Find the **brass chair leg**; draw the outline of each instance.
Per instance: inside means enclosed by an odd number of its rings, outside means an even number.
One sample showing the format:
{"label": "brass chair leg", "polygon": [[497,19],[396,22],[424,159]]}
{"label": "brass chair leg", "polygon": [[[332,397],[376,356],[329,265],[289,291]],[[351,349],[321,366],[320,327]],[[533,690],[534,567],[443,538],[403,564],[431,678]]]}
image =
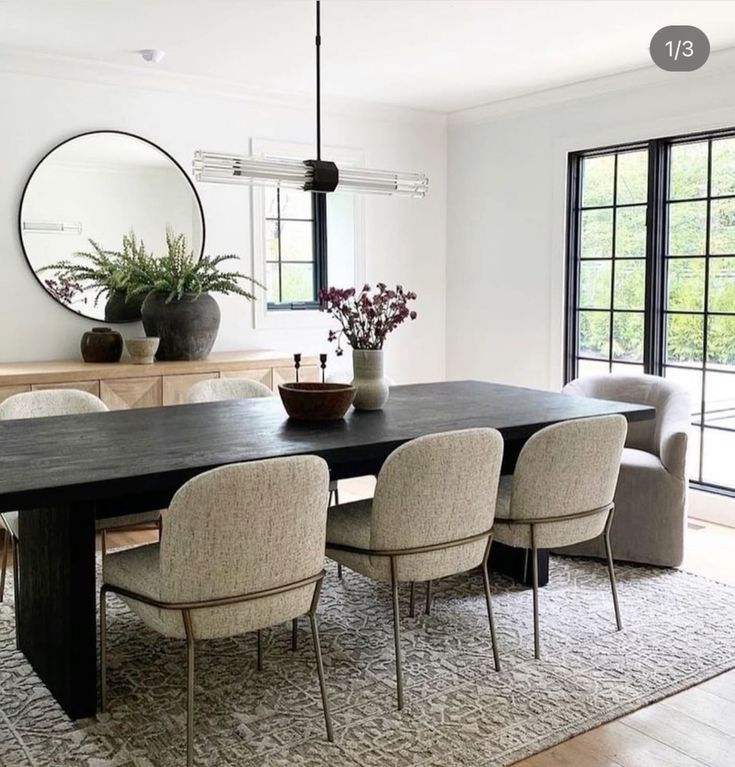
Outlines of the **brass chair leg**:
{"label": "brass chair leg", "polygon": [[396,664],[397,698],[397,704],[398,710],[402,710],[404,702],[403,695],[403,688],[402,665],[400,639],[400,627],[399,622],[400,618],[398,582],[395,557],[391,557],[390,562],[394,631],[395,654]]}
{"label": "brass chair leg", "polygon": [[431,615],[432,599],[432,580],[427,581],[426,596],[425,615]]}
{"label": "brass chair leg", "polygon": [[343,576],[343,571],[342,564],[338,562],[337,567],[337,574],[339,579],[342,580]]}
{"label": "brass chair leg", "polygon": [[22,609],[21,602],[19,584],[19,542],[16,538],[12,537],[11,542],[13,562],[13,581],[14,603],[15,623],[16,645],[16,649],[20,649],[19,633],[20,629],[20,622],[19,618]]}
{"label": "brass chair leg", "polygon": [[334,501],[335,505],[339,505],[340,501],[339,500],[339,490],[338,486],[335,486],[335,488],[333,492],[334,494]]}
{"label": "brass chair leg", "polygon": [[415,617],[415,582],[411,580],[410,587],[410,617],[413,618]]}
{"label": "brass chair leg", "polygon": [[309,613],[318,674],[325,722],[327,734],[327,741],[334,742],[333,731],[330,712],[327,695],[320,641],[316,616],[314,611]]}
{"label": "brass chair leg", "polygon": [[107,706],[107,631],[106,608],[106,600],[107,592],[104,586],[100,589],[100,682],[101,712],[106,714]]}
{"label": "brass chair leg", "polygon": [[190,612],[187,610],[182,611],[187,639],[187,767],[193,767],[194,714],[194,685],[195,663],[194,640]]}
{"label": "brass chair leg", "polygon": [[490,536],[481,567],[483,579],[483,583],[485,595],[492,645],[494,664],[496,672],[500,672],[500,665],[493,611],[492,612],[490,585],[488,569],[488,561],[490,550],[492,543],[492,536]]}
{"label": "brass chair leg", "polygon": [[291,648],[292,652],[296,652],[298,645],[298,618],[294,618],[292,621],[292,627]]}
{"label": "brass chair leg", "polygon": [[538,552],[535,540],[535,525],[530,526],[531,543],[533,598],[534,641],[534,655],[535,659],[540,659],[540,638],[539,621],[538,582]]}
{"label": "brass chair leg", "polygon": [[11,533],[7,529],[3,529],[3,544],[2,567],[0,575],[0,601],[1,603],[4,599],[7,567]]}
{"label": "brass chair leg", "polygon": [[262,654],[262,631],[258,629],[257,634],[257,656],[256,665],[257,671],[262,671],[263,665]]}
{"label": "brass chair leg", "polygon": [[611,543],[610,538],[614,509],[611,509],[605,528],[604,535],[604,539],[607,558],[608,571],[613,599],[617,630],[621,631],[623,627],[619,604]]}

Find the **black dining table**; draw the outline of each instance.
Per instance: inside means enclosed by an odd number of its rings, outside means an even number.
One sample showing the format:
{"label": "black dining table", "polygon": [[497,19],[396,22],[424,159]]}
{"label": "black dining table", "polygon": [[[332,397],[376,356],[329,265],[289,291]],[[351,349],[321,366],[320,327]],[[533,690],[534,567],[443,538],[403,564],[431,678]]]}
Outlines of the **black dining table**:
{"label": "black dining table", "polygon": [[[0,511],[19,510],[19,599],[15,607],[18,646],[49,690],[72,720],[97,713],[95,519],[165,508],[176,491],[190,478],[210,468],[237,462],[313,453],[327,460],[333,480],[376,474],[385,458],[402,443],[425,434],[477,427],[497,427],[505,442],[503,472],[511,473],[524,442],[543,426],[567,420],[617,413],[632,421],[654,418],[655,410],[648,406],[568,396],[546,391],[475,381],[458,381],[392,387],[383,411],[351,412],[342,420],[316,423],[289,420],[278,398],[252,399],[0,422]],[[494,548],[491,557],[519,579],[526,579],[527,552]]]}

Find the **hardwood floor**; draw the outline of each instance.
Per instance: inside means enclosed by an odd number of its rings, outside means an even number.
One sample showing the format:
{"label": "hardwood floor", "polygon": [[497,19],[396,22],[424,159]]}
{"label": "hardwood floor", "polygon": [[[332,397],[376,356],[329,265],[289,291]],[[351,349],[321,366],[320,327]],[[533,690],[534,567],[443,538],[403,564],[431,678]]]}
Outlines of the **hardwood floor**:
{"label": "hardwood floor", "polygon": [[[735,767],[735,670],[574,738],[518,763],[516,767]],[[687,557],[682,569],[735,585],[735,562],[731,553],[735,550],[735,529],[693,520],[688,532]],[[361,478],[340,483],[340,501],[345,502],[372,495],[374,478]],[[108,548],[148,542],[156,539],[156,532],[137,531],[110,533],[107,538]]]}
{"label": "hardwood floor", "polygon": [[[519,763],[514,767],[704,767],[735,767],[735,670],[583,734]],[[687,537],[687,556],[681,569],[735,585],[735,529],[691,519]]]}

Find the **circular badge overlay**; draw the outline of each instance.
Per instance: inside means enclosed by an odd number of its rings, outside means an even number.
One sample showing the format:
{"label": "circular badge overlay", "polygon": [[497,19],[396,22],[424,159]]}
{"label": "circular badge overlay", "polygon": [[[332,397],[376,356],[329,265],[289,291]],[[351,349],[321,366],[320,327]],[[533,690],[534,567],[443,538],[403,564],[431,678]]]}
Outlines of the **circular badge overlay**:
{"label": "circular badge overlay", "polygon": [[695,71],[704,65],[710,55],[710,43],[704,32],[697,27],[686,25],[673,25],[664,27],[655,33],[651,40],[649,49],[652,60],[660,68],[667,71]]}

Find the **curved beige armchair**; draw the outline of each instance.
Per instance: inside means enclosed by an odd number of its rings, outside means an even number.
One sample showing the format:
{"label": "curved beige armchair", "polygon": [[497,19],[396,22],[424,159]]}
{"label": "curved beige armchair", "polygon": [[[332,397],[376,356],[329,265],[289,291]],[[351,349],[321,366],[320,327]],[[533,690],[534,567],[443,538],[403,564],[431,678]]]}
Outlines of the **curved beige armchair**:
{"label": "curved beige armchair", "polygon": [[188,674],[187,765],[193,763],[194,672],[194,642],[198,639],[223,638],[257,631],[259,652],[261,629],[308,614],[310,618],[328,739],[333,739],[325,688],[316,614],[323,574],[328,478],[327,463],[316,456],[298,456],[225,466],[204,473],[187,482],[175,495],[168,509],[162,512],[162,542],[111,554],[105,560],[100,605],[102,711],[107,706],[106,675],[107,658],[106,596],[109,591],[120,596],[148,627],[165,636],[187,640]]}
{"label": "curved beige armchair", "polygon": [[[611,536],[616,559],[661,566],[678,567],[683,561],[688,487],[686,465],[687,445],[691,413],[690,397],[685,389],[675,382],[656,376],[597,375],[576,379],[563,388],[564,394],[644,404],[657,408],[655,420],[630,423],[615,496],[615,519]],[[599,542],[592,541],[560,552],[577,555],[605,556]]]}
{"label": "curved beige armchair", "polygon": [[[99,398],[87,392],[71,389],[47,389],[16,394],[0,403],[0,420],[4,420],[84,414],[98,412],[107,412],[108,408]],[[101,532],[103,553],[106,549],[105,536],[108,530],[158,524],[159,511],[152,511],[97,520],[96,529]],[[0,577],[0,601],[3,601],[8,556],[10,547],[17,549],[19,542],[19,516],[17,511],[0,513],[0,519],[8,534],[5,539]],[[17,606],[18,594],[18,555],[13,555],[15,601]]]}
{"label": "curved beige armchair", "polygon": [[565,545],[602,537],[607,557],[617,628],[622,629],[609,535],[614,509],[613,499],[627,427],[625,418],[620,414],[562,422],[546,427],[533,435],[522,448],[513,475],[501,477],[494,530],[495,540],[507,545],[531,550],[533,583],[534,645],[536,659],[540,658],[540,644],[538,590],[538,549]]}
{"label": "curved beige armchair", "polygon": [[503,438],[495,429],[471,429],[421,437],[401,446],[388,457],[378,475],[374,498],[331,507],[327,527],[327,556],[357,572],[374,579],[390,583],[392,590],[398,709],[403,708],[403,685],[400,638],[398,590],[400,582],[430,581],[481,566],[496,670],[499,666],[487,569],[499,476],[503,452]]}

